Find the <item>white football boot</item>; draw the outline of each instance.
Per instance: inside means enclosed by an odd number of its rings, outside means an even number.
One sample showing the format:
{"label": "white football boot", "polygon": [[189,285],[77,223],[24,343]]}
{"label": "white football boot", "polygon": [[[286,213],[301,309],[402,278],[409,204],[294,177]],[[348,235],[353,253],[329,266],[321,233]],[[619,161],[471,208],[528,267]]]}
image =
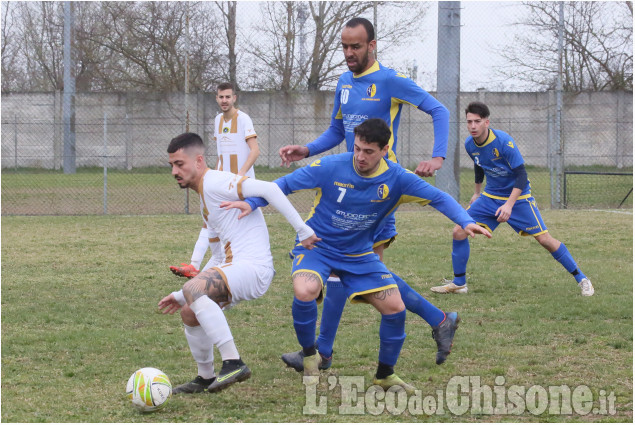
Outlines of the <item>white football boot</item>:
{"label": "white football boot", "polygon": [[468,291],[467,285],[456,285],[451,280],[443,279],[441,286],[432,287],[430,291],[437,293],[451,293],[466,294]]}

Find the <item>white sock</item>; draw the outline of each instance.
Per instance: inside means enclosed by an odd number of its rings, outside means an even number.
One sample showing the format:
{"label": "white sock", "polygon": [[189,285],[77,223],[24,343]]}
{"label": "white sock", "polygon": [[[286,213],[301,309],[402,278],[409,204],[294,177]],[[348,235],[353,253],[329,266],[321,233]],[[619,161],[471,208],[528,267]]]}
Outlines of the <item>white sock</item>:
{"label": "white sock", "polygon": [[198,375],[205,379],[209,379],[215,376],[213,350],[213,344],[210,337],[205,332],[201,326],[192,327],[184,324],[184,331],[189,347],[198,367]]}
{"label": "white sock", "polygon": [[[225,315],[219,306],[207,296],[200,296],[197,300],[190,304],[190,307],[195,314],[199,323],[214,344],[218,347],[220,352],[222,346],[231,341],[233,346],[233,337],[229,328]],[[223,360],[227,360],[226,355],[231,355],[237,352],[234,344],[233,351],[230,344],[227,348],[223,347],[225,352],[225,356],[221,350],[221,356]]]}
{"label": "white sock", "polygon": [[228,360],[239,360],[240,356],[236,347],[233,339],[217,347],[219,350],[221,357],[223,361]]}
{"label": "white sock", "polygon": [[200,232],[192,254],[191,261],[190,263],[197,269],[200,269],[200,266],[209,246],[208,236],[208,232],[207,228],[202,228]]}

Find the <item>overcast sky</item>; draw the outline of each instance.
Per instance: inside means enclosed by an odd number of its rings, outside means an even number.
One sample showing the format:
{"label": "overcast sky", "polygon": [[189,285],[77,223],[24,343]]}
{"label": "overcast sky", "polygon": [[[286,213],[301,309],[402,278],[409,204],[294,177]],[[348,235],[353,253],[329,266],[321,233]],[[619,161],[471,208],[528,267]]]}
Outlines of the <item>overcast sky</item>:
{"label": "overcast sky", "polygon": [[[495,75],[495,68],[505,65],[498,52],[512,42],[515,29],[512,24],[519,19],[518,15],[525,10],[520,2],[497,2],[463,1],[461,5],[461,91],[474,91],[480,87],[493,91],[503,88],[517,90],[531,90],[519,81],[502,81]],[[438,3],[434,2],[426,16],[423,27],[422,42],[416,43],[398,54],[392,55],[379,49],[380,60],[390,61],[395,67],[399,66],[399,58],[414,56],[418,67],[417,82],[428,90],[434,90],[436,86],[436,76]]]}

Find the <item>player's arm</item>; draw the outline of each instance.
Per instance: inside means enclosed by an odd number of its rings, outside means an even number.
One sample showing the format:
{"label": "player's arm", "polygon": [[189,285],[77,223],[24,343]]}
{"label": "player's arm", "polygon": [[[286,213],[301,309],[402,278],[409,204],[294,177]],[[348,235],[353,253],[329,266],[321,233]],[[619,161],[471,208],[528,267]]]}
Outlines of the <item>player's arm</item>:
{"label": "player's arm", "polygon": [[420,179],[413,174],[405,174],[405,188],[402,195],[407,195],[410,202],[418,202],[422,204],[430,203],[428,204],[436,209],[462,228],[472,237],[477,233],[484,235],[491,239],[491,234],[485,229],[477,225],[470,215],[465,210],[461,205],[448,194]]}
{"label": "player's arm", "polygon": [[481,195],[482,189],[482,185],[484,180],[485,174],[483,168],[475,163],[474,166],[475,182],[474,193],[470,200],[470,205]]}
{"label": "player's arm", "polygon": [[433,121],[434,145],[432,155],[432,159],[428,161],[422,161],[415,170],[416,174],[426,177],[433,175],[435,171],[441,168],[447,153],[447,149],[449,134],[449,124],[450,112],[446,107],[431,95],[427,93],[424,99],[417,107],[431,116]]}
{"label": "player's arm", "polygon": [[345,133],[342,114],[341,115],[340,91],[338,86],[335,95],[334,105],[331,118],[331,122],[329,128],[324,132],[315,140],[309,143],[305,146],[295,145],[288,145],[280,148],[279,153],[282,160],[282,165],[289,167],[291,162],[300,160],[329,150],[341,143],[345,137]]}
{"label": "player's arm", "polygon": [[260,153],[257,136],[253,136],[248,138],[246,141],[250,150],[250,152],[243,165],[237,174],[243,176],[245,175],[254,164]]}
{"label": "player's arm", "polygon": [[312,228],[305,224],[305,223],[287,198],[285,194],[276,183],[252,179],[247,179],[238,184],[242,186],[240,190],[243,196],[250,197],[261,197],[276,208],[287,220],[292,226],[298,234],[298,238],[306,248],[312,248],[314,243],[320,240],[315,234]]}
{"label": "player's arm", "polygon": [[527,183],[527,174],[523,163],[521,165],[511,170],[515,177],[515,181],[513,189],[507,201],[502,206],[498,208],[495,214],[498,222],[504,222],[508,221],[511,215],[513,207],[520,196]]}

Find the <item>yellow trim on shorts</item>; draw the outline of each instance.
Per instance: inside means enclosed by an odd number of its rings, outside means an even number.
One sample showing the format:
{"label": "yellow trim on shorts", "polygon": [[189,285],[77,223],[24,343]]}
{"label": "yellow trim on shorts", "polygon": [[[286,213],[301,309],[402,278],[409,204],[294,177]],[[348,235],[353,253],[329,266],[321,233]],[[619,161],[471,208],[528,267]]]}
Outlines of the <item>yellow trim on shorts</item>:
{"label": "yellow trim on shorts", "polygon": [[[229,294],[228,301],[223,303],[219,303],[219,307],[223,308],[226,306],[231,304],[232,300],[232,295],[230,287],[228,283],[228,281],[227,277],[220,267],[212,267],[212,269],[217,271],[221,276]],[[232,264],[227,264],[224,266],[228,266]]]}
{"label": "yellow trim on shorts", "polygon": [[308,272],[314,274],[318,277],[320,282],[322,285],[323,288],[324,286],[324,284],[322,278],[320,274],[313,270],[307,269],[299,269],[292,273],[292,278],[296,273],[303,272]]}
{"label": "yellow trim on shorts", "polygon": [[545,230],[534,234],[526,233],[528,232],[520,231],[518,232],[520,236],[532,236],[534,237],[539,236],[543,234],[548,233],[548,230]]}
{"label": "yellow trim on shorts", "polygon": [[371,251],[369,252],[358,254],[345,254],[346,257],[360,257],[372,254],[375,252]]}
{"label": "yellow trim on shorts", "polygon": [[486,225],[486,224],[478,222],[475,223],[481,227],[485,228],[487,230],[491,233],[493,233],[493,230]]}
{"label": "yellow trim on shorts", "polygon": [[349,301],[352,303],[368,303],[367,301],[363,299],[359,300],[354,299],[359,296],[361,297],[363,295],[376,292],[380,292],[387,289],[394,288],[398,288],[397,284],[390,284],[388,285],[383,287],[370,289],[365,291],[353,293],[353,294],[349,296]]}
{"label": "yellow trim on shorts", "polygon": [[[482,195],[484,195],[488,197],[494,199],[503,200],[507,200],[510,198],[508,197],[503,197],[489,194],[485,192],[482,192]],[[527,199],[531,197],[532,197],[531,193],[524,195],[518,197],[517,200],[520,200]]]}
{"label": "yellow trim on shorts", "polygon": [[373,248],[375,248],[384,244],[387,245],[383,248],[386,249],[393,243],[397,236],[397,235],[385,240],[378,241],[373,244]]}

